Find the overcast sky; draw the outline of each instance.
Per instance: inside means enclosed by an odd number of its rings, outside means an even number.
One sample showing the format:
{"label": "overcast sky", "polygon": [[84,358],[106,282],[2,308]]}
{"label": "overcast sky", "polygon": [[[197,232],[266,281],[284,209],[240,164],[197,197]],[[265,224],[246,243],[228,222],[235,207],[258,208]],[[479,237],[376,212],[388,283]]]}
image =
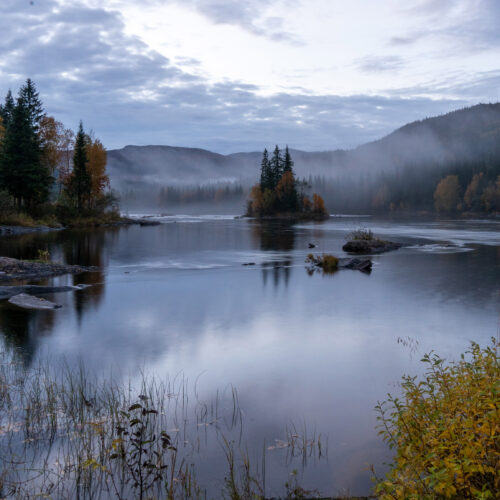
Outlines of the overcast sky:
{"label": "overcast sky", "polygon": [[160,144],[201,147],[224,153],[255,150],[278,143],[305,150],[348,148],[380,137],[405,123],[482,102],[500,101],[500,0],[201,0],[0,0],[0,90],[2,98],[10,87],[15,92],[28,76],[36,82],[48,113],[75,129],[80,118],[110,149],[132,144]]}

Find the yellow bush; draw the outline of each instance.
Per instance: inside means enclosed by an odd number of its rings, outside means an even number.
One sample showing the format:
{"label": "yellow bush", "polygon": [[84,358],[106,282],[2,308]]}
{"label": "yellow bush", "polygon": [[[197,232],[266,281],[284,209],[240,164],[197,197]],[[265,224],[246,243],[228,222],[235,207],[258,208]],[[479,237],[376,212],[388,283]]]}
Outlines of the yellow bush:
{"label": "yellow bush", "polygon": [[308,254],[305,262],[309,263],[322,269],[324,273],[332,273],[338,270],[338,266],[339,260],[338,258],[332,255],[328,254],[324,254],[321,256],[316,257],[312,254]]}
{"label": "yellow bush", "polygon": [[388,401],[377,405],[382,436],[396,452],[393,466],[385,480],[379,480],[374,492],[380,500],[397,499],[498,499],[500,492],[500,403],[499,398],[500,370],[497,352],[499,343],[493,339],[493,346],[482,349],[473,342],[466,356],[462,355],[461,361],[445,364],[443,359],[435,355],[427,355],[421,360],[429,365],[425,377],[419,382],[416,377],[404,376],[402,385],[403,393],[402,400],[389,395]]}

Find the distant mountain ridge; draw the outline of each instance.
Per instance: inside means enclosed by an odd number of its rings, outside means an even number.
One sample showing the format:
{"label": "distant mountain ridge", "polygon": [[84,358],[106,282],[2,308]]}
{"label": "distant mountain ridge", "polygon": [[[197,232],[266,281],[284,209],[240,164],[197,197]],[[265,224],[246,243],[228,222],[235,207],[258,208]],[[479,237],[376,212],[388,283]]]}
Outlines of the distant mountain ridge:
{"label": "distant mountain ridge", "polygon": [[[379,140],[365,144],[351,150],[338,150],[319,152],[291,151],[298,177],[316,176],[333,177],[393,170],[407,165],[443,167],[457,161],[486,161],[490,159],[500,159],[500,103],[478,105],[406,124]],[[119,190],[158,188],[164,185],[201,184],[220,182],[238,182],[244,184],[255,183],[259,178],[261,152],[236,153],[224,155],[202,149],[167,146],[127,146],[121,149],[108,151],[108,169],[113,187]]]}

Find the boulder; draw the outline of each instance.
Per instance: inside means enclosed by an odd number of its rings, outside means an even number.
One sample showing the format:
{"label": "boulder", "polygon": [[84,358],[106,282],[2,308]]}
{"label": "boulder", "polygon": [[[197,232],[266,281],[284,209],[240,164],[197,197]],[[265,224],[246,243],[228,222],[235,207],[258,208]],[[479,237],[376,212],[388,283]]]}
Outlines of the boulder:
{"label": "boulder", "polygon": [[377,254],[398,249],[403,245],[393,242],[376,239],[371,240],[352,240],[347,242],[342,248],[345,252],[349,253],[360,254]]}
{"label": "boulder", "polygon": [[62,306],[47,300],[23,293],[21,293],[10,298],[8,302],[22,308],[28,309],[47,310],[61,308]]}

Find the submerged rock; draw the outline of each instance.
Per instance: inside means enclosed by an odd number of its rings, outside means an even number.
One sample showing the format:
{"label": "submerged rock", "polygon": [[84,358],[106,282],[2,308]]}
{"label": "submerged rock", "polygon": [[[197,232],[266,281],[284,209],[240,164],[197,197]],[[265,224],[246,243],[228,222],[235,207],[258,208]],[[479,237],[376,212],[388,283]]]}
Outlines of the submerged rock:
{"label": "submerged rock", "polygon": [[371,259],[347,258],[338,258],[332,255],[323,254],[322,256],[314,256],[313,254],[309,254],[306,259],[306,263],[310,264],[309,269],[310,273],[316,270],[321,270],[326,274],[332,274],[341,269],[345,269],[358,270],[362,272],[371,273],[372,263]]}
{"label": "submerged rock", "polygon": [[0,300],[7,299],[16,295],[23,294],[41,294],[56,293],[73,291],[82,289],[82,286],[48,286],[26,285],[21,286],[0,286]]}
{"label": "submerged rock", "polygon": [[370,240],[352,240],[347,242],[342,248],[345,252],[349,253],[360,254],[377,254],[385,252],[399,249],[402,245],[398,243],[376,239]]}
{"label": "submerged rock", "polygon": [[10,298],[8,302],[22,308],[31,309],[38,309],[42,310],[53,309],[61,308],[63,306],[60,305],[42,298],[37,297],[23,293],[21,293]]}
{"label": "submerged rock", "polygon": [[338,265],[339,269],[347,269],[358,270],[367,273],[371,272],[372,266],[372,261],[369,259],[347,258],[349,259],[340,259]]}

